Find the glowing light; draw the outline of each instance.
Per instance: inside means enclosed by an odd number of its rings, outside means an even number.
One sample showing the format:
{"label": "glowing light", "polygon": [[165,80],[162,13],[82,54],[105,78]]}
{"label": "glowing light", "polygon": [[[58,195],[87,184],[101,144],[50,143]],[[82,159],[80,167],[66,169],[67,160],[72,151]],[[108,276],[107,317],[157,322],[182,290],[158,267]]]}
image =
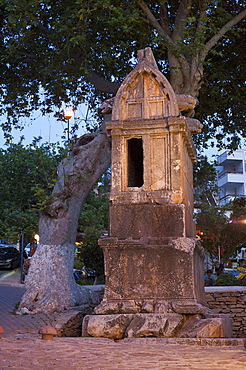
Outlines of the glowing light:
{"label": "glowing light", "polygon": [[64,112],[64,117],[69,120],[72,116],[73,118],[74,111],[73,113],[73,109],[69,108],[70,109],[66,109]]}
{"label": "glowing light", "polygon": [[39,241],[39,236],[40,235],[36,234],[34,235],[34,239],[37,243],[38,245]]}

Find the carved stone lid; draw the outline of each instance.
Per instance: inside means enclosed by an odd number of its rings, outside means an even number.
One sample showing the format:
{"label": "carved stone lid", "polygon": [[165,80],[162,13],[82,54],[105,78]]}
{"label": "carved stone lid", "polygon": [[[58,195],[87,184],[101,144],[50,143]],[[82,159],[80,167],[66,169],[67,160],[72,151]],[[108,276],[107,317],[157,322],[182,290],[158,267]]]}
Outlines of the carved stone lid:
{"label": "carved stone lid", "polygon": [[112,111],[112,120],[115,121],[120,120],[159,119],[159,118],[179,116],[180,114],[176,96],[170,84],[164,75],[159,70],[153,55],[151,48],[147,48],[138,52],[138,56],[139,64],[129,74],[123,82],[116,95]]}

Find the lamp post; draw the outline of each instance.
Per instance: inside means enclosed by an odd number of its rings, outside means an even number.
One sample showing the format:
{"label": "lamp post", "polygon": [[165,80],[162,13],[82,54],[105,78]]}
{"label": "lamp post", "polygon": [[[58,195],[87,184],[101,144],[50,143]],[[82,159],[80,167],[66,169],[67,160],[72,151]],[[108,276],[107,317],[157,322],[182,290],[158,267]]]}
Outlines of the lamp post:
{"label": "lamp post", "polygon": [[20,283],[24,282],[23,281],[23,260],[24,244],[24,233],[22,232],[19,234],[21,238],[20,243]]}
{"label": "lamp post", "polygon": [[68,124],[67,131],[68,143],[70,139],[69,134],[70,129],[69,124],[69,120],[73,117],[74,111],[73,113],[73,109],[69,108],[67,109],[65,109],[64,114],[65,119],[66,119]]}

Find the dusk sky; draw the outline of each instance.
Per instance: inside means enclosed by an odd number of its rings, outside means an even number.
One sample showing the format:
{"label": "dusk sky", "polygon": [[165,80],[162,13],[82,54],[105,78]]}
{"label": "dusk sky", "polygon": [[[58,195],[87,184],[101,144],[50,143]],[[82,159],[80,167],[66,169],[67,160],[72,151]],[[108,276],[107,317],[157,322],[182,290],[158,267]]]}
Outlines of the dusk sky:
{"label": "dusk sky", "polygon": [[[51,114],[44,116],[40,115],[42,114],[38,112],[33,115],[34,121],[29,118],[24,118],[23,121],[25,127],[22,131],[18,130],[13,130],[12,134],[14,138],[14,142],[17,143],[22,135],[25,137],[24,144],[30,144],[34,137],[42,136],[42,142],[47,142],[54,143],[62,140],[61,138],[64,134],[64,130],[67,126],[66,122],[59,121]],[[76,135],[80,136],[85,133],[85,129],[83,127],[83,123],[79,123],[79,129]],[[76,113],[75,117],[79,115],[80,117],[84,117],[85,108],[80,108]],[[0,147],[3,147],[5,141],[3,137],[3,133],[0,128]],[[70,127],[74,122],[74,117],[70,119]]]}
{"label": "dusk sky", "polygon": [[[54,143],[62,140],[61,138],[64,134],[64,130],[67,126],[66,122],[57,121],[52,114],[43,116],[37,112],[34,116],[35,120],[31,121],[29,118],[25,118],[25,127],[22,131],[18,130],[13,130],[14,142],[17,143],[22,135],[25,137],[24,144],[30,144],[34,137],[42,136],[42,142]],[[204,154],[208,156],[209,160],[213,160],[215,155],[216,156],[221,154],[225,151],[223,150],[219,152],[216,148],[210,148],[206,150],[205,149]],[[77,136],[81,136],[85,133],[84,124],[80,119],[79,129],[77,132]],[[84,119],[85,113],[85,107],[81,107],[75,114],[75,118],[76,116]],[[3,131],[0,128],[0,147],[4,147]],[[242,140],[242,148],[245,149],[246,147],[244,141],[246,140]],[[74,118],[71,118],[70,122],[70,126],[74,123]]]}

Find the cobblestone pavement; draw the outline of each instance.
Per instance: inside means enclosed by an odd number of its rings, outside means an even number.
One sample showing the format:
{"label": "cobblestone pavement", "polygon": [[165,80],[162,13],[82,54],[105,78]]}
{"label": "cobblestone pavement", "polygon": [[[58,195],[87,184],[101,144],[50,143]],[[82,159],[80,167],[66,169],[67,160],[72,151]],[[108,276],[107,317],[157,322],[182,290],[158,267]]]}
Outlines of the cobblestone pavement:
{"label": "cobblestone pavement", "polygon": [[19,315],[13,314],[24,292],[24,286],[20,284],[8,284],[8,281],[1,282],[2,279],[0,279],[0,325],[4,327],[4,334],[1,335],[1,337],[7,337],[11,335],[23,333],[37,333],[42,326],[47,325],[51,323],[51,318],[46,315],[42,314],[34,315]]}
{"label": "cobblestone pavement", "polygon": [[25,370],[62,370],[73,369],[78,370],[82,369],[91,370],[113,370],[117,369],[132,370],[144,369],[157,370],[210,370],[214,369],[219,370],[246,370],[246,352],[244,348],[239,346],[233,347],[222,346],[218,347],[192,345],[166,344],[161,341],[155,341],[155,338],[141,339],[127,339],[118,342],[114,342],[110,339],[98,338],[55,338],[51,341],[46,341],[41,339],[36,335],[28,334],[0,339],[0,370],[12,369]]}
{"label": "cobblestone pavement", "polygon": [[[14,313],[24,292],[24,285],[19,283],[19,268],[15,271],[13,271],[0,278],[0,325],[4,327],[4,333],[0,337],[5,337],[12,336],[16,334],[24,334],[26,333],[37,334],[40,328],[46,325],[50,325],[55,327],[58,329],[62,327],[70,318],[69,312],[64,313],[44,314],[38,314],[18,315]],[[89,287],[96,290],[98,289],[102,289],[102,286]]]}
{"label": "cobblestone pavement", "polygon": [[0,370],[14,369],[21,370],[95,370],[113,370],[117,369],[132,370],[146,369],[155,370],[233,370],[246,370],[246,351],[244,347],[245,340],[235,341],[237,345],[224,346],[215,341],[212,345],[188,345],[185,338],[181,344],[172,344],[172,339],[168,340],[157,338],[142,338],[126,339],[117,342],[104,338],[90,338],[72,337],[55,338],[51,341],[45,341],[37,334],[40,327],[49,322],[51,318],[45,315],[13,315],[15,306],[19,301],[24,291],[24,287],[20,284],[14,284],[10,281],[0,279],[0,324],[5,328],[5,333],[0,336]]}

